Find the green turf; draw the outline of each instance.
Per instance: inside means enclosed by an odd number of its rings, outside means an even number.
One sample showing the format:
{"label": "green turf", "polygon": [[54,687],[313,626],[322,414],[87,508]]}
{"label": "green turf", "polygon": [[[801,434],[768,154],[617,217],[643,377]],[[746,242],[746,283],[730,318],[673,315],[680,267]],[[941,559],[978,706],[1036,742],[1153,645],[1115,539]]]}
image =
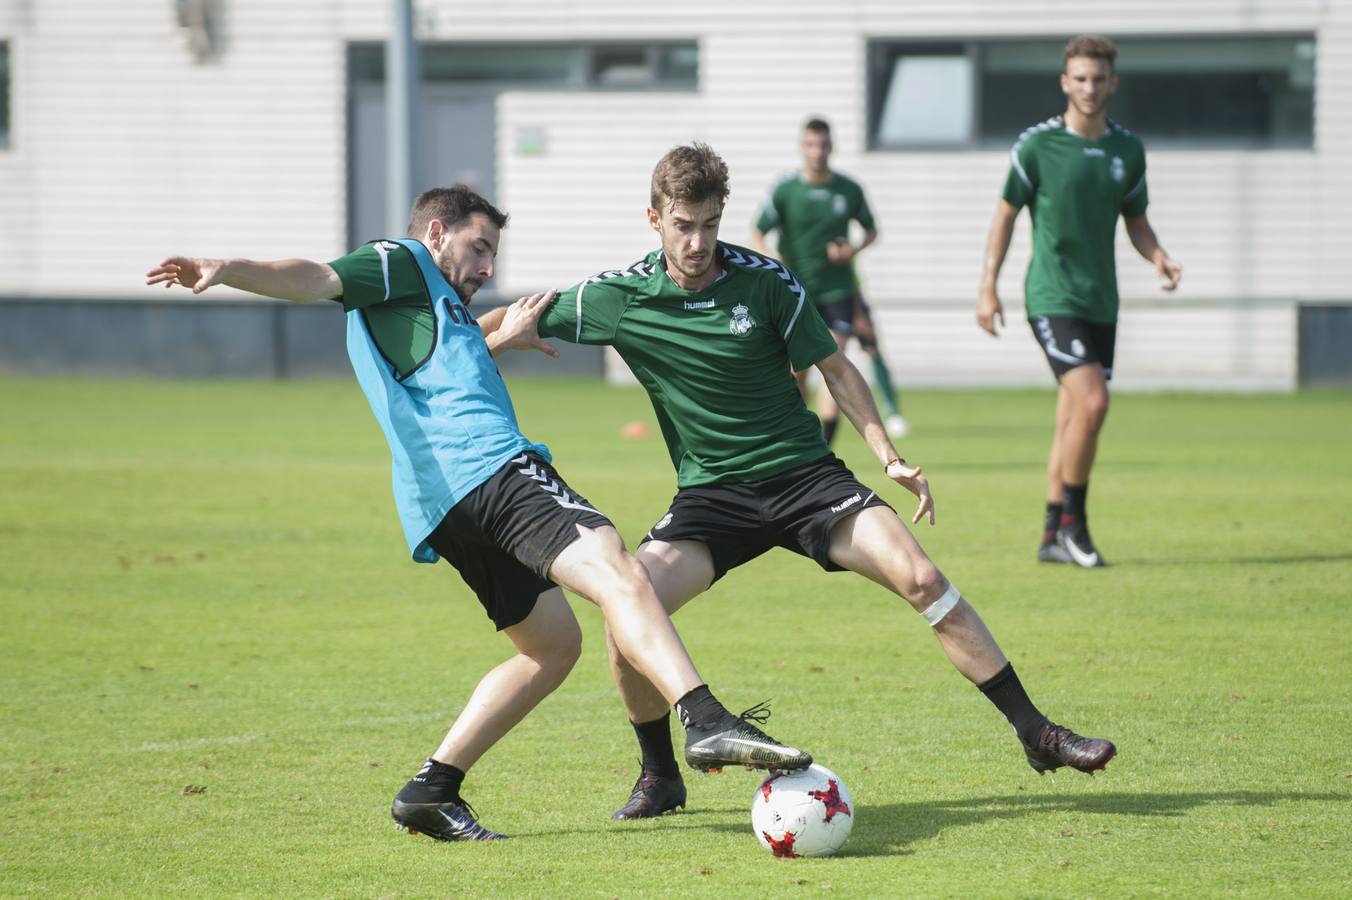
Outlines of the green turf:
{"label": "green turf", "polygon": [[[443,845],[394,833],[388,801],[439,739],[480,674],[508,653],[452,570],[409,562],[389,499],[387,450],[353,383],[42,381],[10,378],[0,382],[0,893],[11,895],[561,896],[1095,896],[1150,895],[1345,896],[1352,859],[1352,650],[1352,398],[1344,392],[1273,396],[1116,396],[1090,499],[1097,540],[1113,566],[1094,572],[1035,566],[1051,393],[916,392],[904,398],[915,432],[903,451],[932,477],[940,524],[918,530],[931,554],[984,615],[1038,703],[1057,720],[1118,741],[1121,755],[1101,776],[1032,774],[999,714],[948,666],[919,617],[879,589],[779,552],[735,572],[676,619],[707,679],[732,706],[774,697],[773,732],[806,747],[845,778],[860,808],[844,855],[821,861],[776,861],[757,845],[748,825],[754,775],[690,776],[690,810],[653,823],[608,822],[634,777],[635,746],[607,676],[598,615],[576,600],[587,643],[572,678],[472,772],[466,791],[488,825],[518,837],[493,845]],[[658,440],[622,441],[620,426],[652,415],[641,393],[589,383],[516,384],[523,428],[552,445],[564,475],[635,538],[661,513],[672,491],[671,470]],[[870,484],[909,508],[849,434],[840,450]]]}

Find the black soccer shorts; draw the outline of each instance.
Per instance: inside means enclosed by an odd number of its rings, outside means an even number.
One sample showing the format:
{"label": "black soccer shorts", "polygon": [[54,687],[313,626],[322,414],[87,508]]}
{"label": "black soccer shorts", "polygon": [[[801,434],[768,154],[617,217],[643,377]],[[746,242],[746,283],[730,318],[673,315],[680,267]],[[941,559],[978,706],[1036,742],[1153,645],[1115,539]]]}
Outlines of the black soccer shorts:
{"label": "black soccer shorts", "polygon": [[856,308],[856,299],[853,295],[818,305],[818,311],[830,330],[848,336],[853,336],[855,329],[854,323]]}
{"label": "black soccer shorts", "polygon": [[578,538],[577,525],[595,529],[612,523],[565,483],[554,468],[536,453],[526,453],[509,462],[455,505],[427,539],[428,544],[458,571],[464,581],[473,590],[498,630],[520,623],[531,613],[539,595],[555,586],[547,574],[558,555]]}
{"label": "black soccer shorts", "polygon": [[1097,363],[1103,367],[1105,378],[1111,381],[1115,350],[1116,324],[1093,323],[1079,318],[1056,316],[1038,316],[1029,320],[1035,336],[1041,345],[1051,368],[1057,379],[1072,369],[1087,364]]}
{"label": "black soccer shorts", "polygon": [[814,560],[826,571],[843,570],[829,559],[830,535],[836,523],[860,510],[877,506],[892,508],[861,482],[835,455],[828,456],[757,482],[704,484],[679,490],[667,512],[649,531],[641,542],[695,540],[707,545],[713,561],[715,581],[732,569],[750,561],[774,547],[782,547]]}

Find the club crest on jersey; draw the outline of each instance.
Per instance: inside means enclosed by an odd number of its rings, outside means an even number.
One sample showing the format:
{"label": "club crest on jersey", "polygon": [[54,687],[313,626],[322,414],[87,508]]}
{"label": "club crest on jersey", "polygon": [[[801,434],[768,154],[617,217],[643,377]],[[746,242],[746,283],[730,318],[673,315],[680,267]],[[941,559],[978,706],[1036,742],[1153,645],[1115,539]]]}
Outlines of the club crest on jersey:
{"label": "club crest on jersey", "polygon": [[833,212],[836,217],[844,217],[847,210],[847,198],[841,194],[835,194],[833,197]]}
{"label": "club crest on jersey", "polygon": [[1112,179],[1116,182],[1123,182],[1125,175],[1125,167],[1124,162],[1121,157],[1114,156],[1110,163],[1109,172]]}
{"label": "club crest on jersey", "polygon": [[731,313],[730,329],[731,333],[739,337],[747,334],[758,324],[750,315],[749,308],[741,303],[732,308]]}

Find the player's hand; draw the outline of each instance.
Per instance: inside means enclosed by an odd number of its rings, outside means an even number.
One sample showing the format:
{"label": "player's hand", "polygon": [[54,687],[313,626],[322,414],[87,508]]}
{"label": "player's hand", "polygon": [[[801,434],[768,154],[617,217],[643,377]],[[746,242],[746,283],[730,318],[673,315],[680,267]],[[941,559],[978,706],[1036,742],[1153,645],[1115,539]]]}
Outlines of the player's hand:
{"label": "player's hand", "polygon": [[199,294],[212,285],[220,283],[222,279],[226,261],[221,259],[178,257],[170,257],[146,273],[146,285],[164,284],[167,290],[175,284],[191,289],[194,294]]}
{"label": "player's hand", "polygon": [[841,238],[836,241],[831,242],[826,245],[826,254],[829,261],[833,263],[840,264],[848,262],[855,254],[855,249],[845,238]]}
{"label": "player's hand", "polygon": [[538,334],[538,321],[551,304],[557,292],[553,289],[520,298],[508,306],[502,322],[494,333],[493,351],[535,349],[553,358],[558,358],[558,351],[553,345],[541,339]]}
{"label": "player's hand", "polygon": [[932,526],[935,522],[934,503],[927,480],[924,476],[921,468],[908,466],[903,460],[894,460],[884,469],[887,476],[917,496],[919,503],[912,520],[912,524],[918,524],[924,517]]}
{"label": "player's hand", "polygon": [[1181,280],[1182,274],[1182,265],[1161,251],[1155,259],[1156,270],[1163,282],[1160,289],[1171,292],[1177,288]]}
{"label": "player's hand", "polygon": [[979,326],[988,333],[998,337],[999,333],[996,326],[997,319],[1000,329],[1005,328],[1005,322],[1002,305],[994,289],[983,289],[979,296],[976,315]]}

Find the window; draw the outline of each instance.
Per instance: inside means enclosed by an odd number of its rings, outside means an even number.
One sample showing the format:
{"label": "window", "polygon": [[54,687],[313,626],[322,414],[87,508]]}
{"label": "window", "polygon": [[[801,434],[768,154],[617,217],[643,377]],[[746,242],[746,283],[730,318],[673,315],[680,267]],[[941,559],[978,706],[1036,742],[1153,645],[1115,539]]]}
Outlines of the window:
{"label": "window", "polygon": [[0,41],[0,150],[8,149],[9,145],[10,120],[9,111],[9,48],[7,42]]}
{"label": "window", "polygon": [[[608,90],[645,89],[693,90],[697,89],[698,47],[694,42],[640,42],[636,43],[560,44],[424,44],[419,48],[423,80]],[[356,81],[384,81],[384,47],[376,44],[354,44],[350,53],[351,74]]]}
{"label": "window", "polygon": [[876,141],[885,146],[968,143],[972,139],[973,117],[972,67],[964,47],[954,46],[917,49],[899,54],[891,61],[876,130]]}
{"label": "window", "polygon": [[[1312,36],[1270,36],[1131,38],[1118,39],[1120,87],[1111,104],[1110,115],[1157,146],[1309,147],[1313,145],[1315,41]],[[1026,127],[1065,110],[1066,102],[1057,78],[1062,68],[1063,40],[1042,40],[930,44],[872,41],[869,50],[869,106],[873,149],[1006,146]]]}

